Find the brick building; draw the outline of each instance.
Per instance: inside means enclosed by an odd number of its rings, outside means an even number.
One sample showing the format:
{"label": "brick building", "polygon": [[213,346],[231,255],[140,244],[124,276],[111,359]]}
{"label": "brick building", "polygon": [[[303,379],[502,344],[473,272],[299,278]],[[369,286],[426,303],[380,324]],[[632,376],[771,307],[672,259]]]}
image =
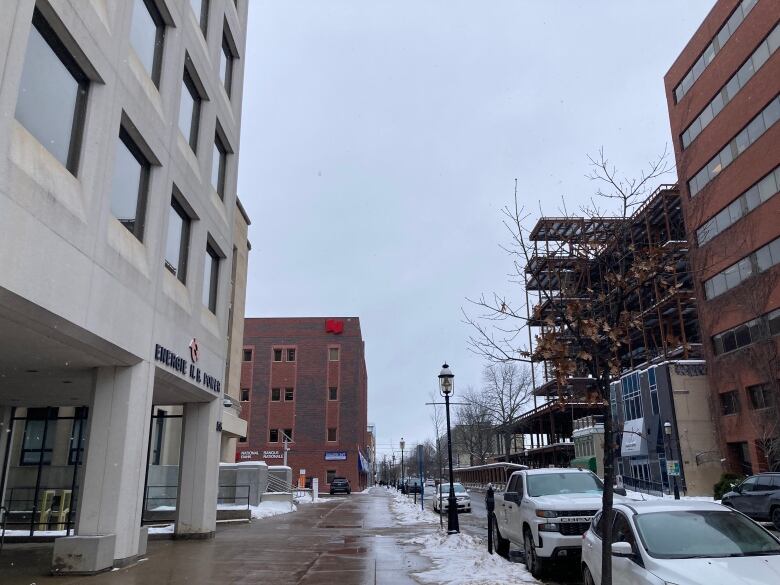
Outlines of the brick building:
{"label": "brick building", "polygon": [[780,185],[780,63],[780,3],[775,0],[718,0],[664,78],[683,206],[689,242],[705,353],[709,366],[712,407],[718,422],[720,444],[728,469],[745,473],[757,472],[778,463],[778,412],[777,408],[780,318],[780,198],[776,196]]}
{"label": "brick building", "polygon": [[288,465],[292,468],[294,478],[305,475],[307,486],[317,476],[321,491],[326,491],[333,476],[347,477],[354,489],[365,487],[369,474],[370,449],[367,422],[367,374],[359,318],[246,318],[244,333],[244,359],[241,378],[242,417],[248,421],[247,439],[237,444],[237,461],[263,460],[270,465],[282,465],[285,436],[289,437]]}

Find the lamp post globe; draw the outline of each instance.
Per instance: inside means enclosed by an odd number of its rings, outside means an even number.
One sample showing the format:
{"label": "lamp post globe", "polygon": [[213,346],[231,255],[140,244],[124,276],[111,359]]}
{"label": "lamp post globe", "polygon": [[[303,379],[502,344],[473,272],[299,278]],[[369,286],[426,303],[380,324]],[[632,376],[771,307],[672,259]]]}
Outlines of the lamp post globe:
{"label": "lamp post globe", "polygon": [[452,448],[449,399],[454,393],[454,377],[447,363],[444,363],[438,377],[440,393],[445,399],[448,453],[449,477],[448,512],[447,517],[447,528],[448,534],[459,533],[459,525],[457,505],[457,501],[454,489],[454,484]]}

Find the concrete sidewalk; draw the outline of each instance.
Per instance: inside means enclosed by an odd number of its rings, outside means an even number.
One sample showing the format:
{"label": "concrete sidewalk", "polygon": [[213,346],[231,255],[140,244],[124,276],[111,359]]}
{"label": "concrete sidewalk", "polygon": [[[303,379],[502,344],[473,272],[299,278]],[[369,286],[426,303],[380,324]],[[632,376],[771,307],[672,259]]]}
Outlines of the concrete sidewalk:
{"label": "concrete sidewalk", "polygon": [[341,585],[411,585],[417,583],[409,574],[427,566],[427,562],[410,550],[406,550],[396,541],[417,535],[415,527],[395,527],[390,507],[391,497],[385,489],[375,488],[368,494],[354,494],[332,502],[299,505],[297,512],[242,524],[218,525],[216,539],[205,541],[150,540],[146,559],[132,566],[90,577],[54,577],[46,575],[53,545],[8,544],[0,559],[0,582],[4,585],[62,585],[85,584],[94,585],[223,584],[287,584],[316,585],[337,583]]}

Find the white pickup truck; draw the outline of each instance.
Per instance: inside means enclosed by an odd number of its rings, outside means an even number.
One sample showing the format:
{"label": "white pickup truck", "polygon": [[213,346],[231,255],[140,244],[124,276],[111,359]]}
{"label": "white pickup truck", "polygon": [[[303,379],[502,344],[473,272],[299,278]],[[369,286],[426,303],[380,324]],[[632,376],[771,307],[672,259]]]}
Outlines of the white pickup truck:
{"label": "white pickup truck", "polygon": [[[495,493],[495,519],[491,527],[497,552],[503,556],[508,556],[510,543],[524,548],[526,566],[533,576],[538,578],[542,574],[545,564],[554,558],[566,558],[581,554],[582,534],[588,529],[591,519],[602,506],[603,483],[593,472],[572,468],[548,468],[516,471],[511,476],[504,494]],[[616,488],[615,502],[621,501],[620,493],[625,496],[625,490]]]}

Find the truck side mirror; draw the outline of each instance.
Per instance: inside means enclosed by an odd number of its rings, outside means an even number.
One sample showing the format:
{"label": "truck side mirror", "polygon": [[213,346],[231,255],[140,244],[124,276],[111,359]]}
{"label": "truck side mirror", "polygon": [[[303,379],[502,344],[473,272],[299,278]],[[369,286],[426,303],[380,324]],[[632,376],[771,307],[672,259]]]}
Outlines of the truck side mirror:
{"label": "truck side mirror", "polygon": [[515,492],[506,492],[504,495],[505,502],[506,501],[512,502],[516,504],[520,504],[521,500],[521,497],[519,493]]}
{"label": "truck side mirror", "polygon": [[627,496],[627,492],[625,488],[623,487],[615,487],[613,490],[614,493],[619,495],[622,496]]}
{"label": "truck side mirror", "polygon": [[626,542],[616,542],[611,544],[611,552],[613,556],[618,557],[624,557],[628,558],[633,557],[634,553],[630,543]]}

